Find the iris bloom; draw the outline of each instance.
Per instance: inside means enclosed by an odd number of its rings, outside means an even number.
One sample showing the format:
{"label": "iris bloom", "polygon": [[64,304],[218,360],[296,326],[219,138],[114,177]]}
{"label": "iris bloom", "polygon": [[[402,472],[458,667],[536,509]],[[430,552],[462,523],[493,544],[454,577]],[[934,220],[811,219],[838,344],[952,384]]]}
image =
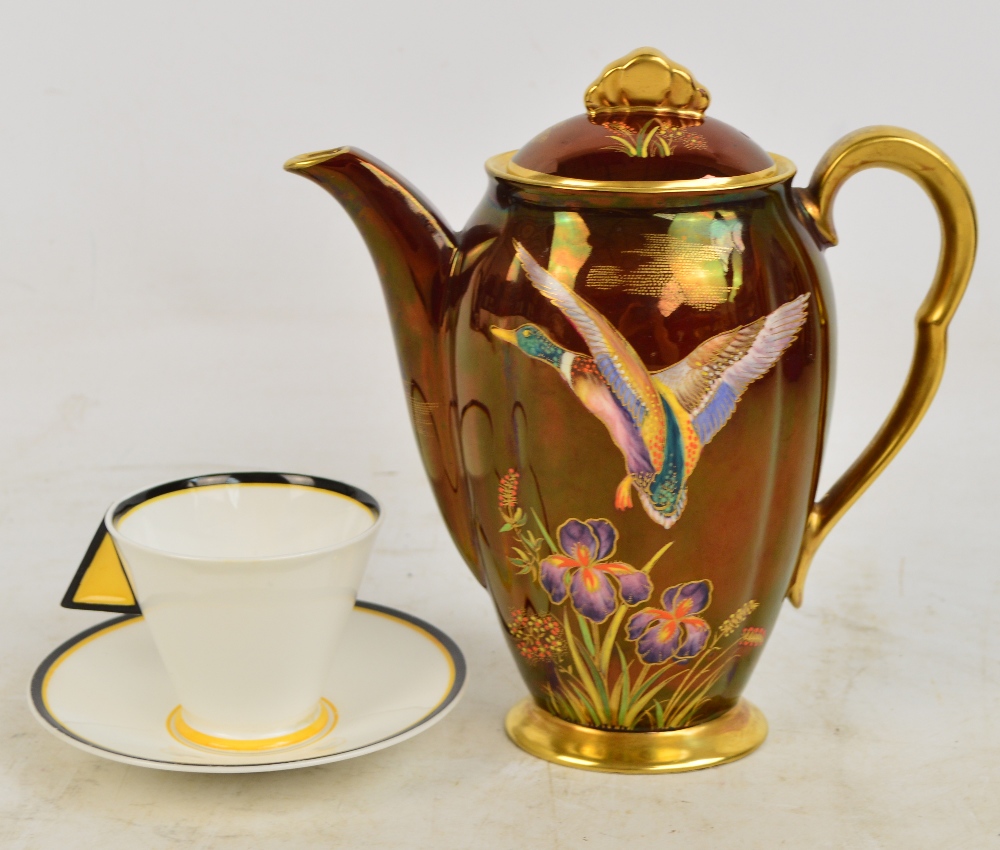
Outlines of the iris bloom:
{"label": "iris bloom", "polygon": [[711,602],[712,585],[710,581],[704,580],[676,585],[665,590],[661,598],[663,609],[645,608],[629,618],[627,625],[627,635],[630,640],[637,641],[637,652],[646,664],[658,664],[672,659],[685,660],[695,657],[704,649],[710,633],[710,628],[704,619],[695,615],[704,611]]}
{"label": "iris bloom", "polygon": [[612,579],[617,583],[621,599],[630,606],[648,600],[652,592],[652,583],[646,574],[624,563],[609,561],[616,549],[617,531],[607,519],[590,519],[586,522],[571,518],[560,526],[557,533],[561,554],[551,554],[540,563],[540,580],[553,603],[558,604],[570,595],[575,609],[592,622],[603,623],[619,605]]}

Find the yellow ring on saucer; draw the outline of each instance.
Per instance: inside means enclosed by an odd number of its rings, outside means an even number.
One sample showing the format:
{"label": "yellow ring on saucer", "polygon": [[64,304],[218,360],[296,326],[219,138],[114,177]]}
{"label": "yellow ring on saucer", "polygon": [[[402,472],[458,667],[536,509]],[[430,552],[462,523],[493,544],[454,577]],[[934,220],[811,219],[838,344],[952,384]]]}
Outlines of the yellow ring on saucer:
{"label": "yellow ring on saucer", "polygon": [[328,734],[337,724],[339,716],[335,707],[328,699],[320,698],[318,718],[298,731],[274,737],[259,739],[236,739],[219,737],[200,732],[189,725],[183,718],[181,705],[176,706],[169,714],[166,723],[169,733],[181,743],[195,747],[232,752],[270,751],[312,742]]}

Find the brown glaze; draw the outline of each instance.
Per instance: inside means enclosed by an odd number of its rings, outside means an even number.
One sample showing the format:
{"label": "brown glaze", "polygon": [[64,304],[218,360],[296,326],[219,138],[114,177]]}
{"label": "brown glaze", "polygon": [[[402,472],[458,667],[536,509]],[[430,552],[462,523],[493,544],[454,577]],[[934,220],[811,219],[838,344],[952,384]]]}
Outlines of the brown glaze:
{"label": "brown glaze", "polygon": [[773,165],[773,159],[746,135],[725,123],[710,117],[696,119],[642,112],[619,114],[579,115],[559,123],[541,133],[520,149],[512,161],[515,165],[547,174],[580,179],[627,181],[658,181],[698,179],[706,176],[727,177],[758,172]]}
{"label": "brown glaze", "polygon": [[[808,506],[812,503],[825,424],[830,350],[830,295],[818,242],[800,221],[789,184],[694,199],[676,195],[603,198],[533,189],[491,179],[489,192],[460,236],[454,237],[414,190],[380,164],[347,149],[305,173],[340,200],[358,223],[379,268],[399,349],[415,432],[438,502],[462,555],[490,590],[524,677],[539,704],[573,722],[582,722],[551,696],[571,679],[564,624],[606,634],[612,621],[585,623],[569,594],[558,603],[539,576],[512,563],[516,544],[498,503],[498,487],[511,470],[518,472],[517,503],[532,517],[525,529],[540,537],[533,511],[556,546],[542,545],[541,556],[558,555],[558,528],[569,520],[606,520],[618,531],[614,559],[637,570],[670,543],[648,574],[653,588],[647,600],[626,606],[620,591],[615,605],[627,607],[606,672],[609,683],[620,679],[623,659],[631,680],[649,670],[626,626],[637,613],[658,606],[667,588],[710,583],[712,601],[696,614],[716,636],[736,612],[749,610],[732,633],[725,667],[684,718],[684,726],[717,716],[736,703],[779,611],[798,555]],[[650,374],[676,363],[714,336],[757,321],[808,293],[806,321],[773,367],[747,387],[730,419],[706,446],[687,481],[687,506],[669,529],[653,520],[637,499],[627,511],[616,508],[616,488],[623,477],[623,456],[603,423],[586,408],[557,367],[522,352],[493,332],[533,323],[568,352],[586,355],[589,347],[562,309],[540,292],[514,260],[516,242],[544,267],[550,263],[557,215],[570,208],[587,229],[588,255],[575,277],[574,291],[626,339]],[[727,232],[738,234],[728,268],[708,289],[679,285],[668,298],[642,275],[658,245],[687,250],[700,225],[712,227],[716,246]],[[527,649],[521,624],[527,620],[562,631],[562,655]],[[651,710],[625,724],[618,719],[581,721],[609,728],[664,728]],[[675,265],[667,275],[679,280],[685,267]]]}
{"label": "brown glaze", "polygon": [[[456,390],[473,512],[478,521],[477,549],[501,618],[509,624],[512,610],[529,608],[543,615],[553,607],[547,595],[522,577],[513,577],[508,562],[509,545],[497,531],[496,496],[498,478],[511,467],[522,471],[521,481],[552,530],[568,517],[610,519],[620,533],[615,559],[640,566],[668,540],[674,544],[651,571],[655,597],[665,588],[688,581],[712,580],[714,596],[704,618],[714,627],[750,599],[761,604],[748,624],[769,632],[780,609],[798,553],[806,514],[813,495],[823,428],[828,359],[826,274],[816,244],[794,216],[788,185],[737,197],[715,199],[745,222],[750,239],[744,256],[743,285],[735,300],[707,312],[684,305],[666,319],[657,310],[657,298],[587,285],[588,271],[634,249],[648,231],[663,228],[656,214],[685,208],[666,204],[655,212],[644,209],[584,212],[595,250],[578,276],[578,290],[624,335],[651,371],[669,366],[718,333],[755,320],[798,295],[809,292],[814,307],[801,334],[774,369],[749,388],[736,413],[705,451],[691,477],[686,508],[675,526],[667,531],[652,522],[639,505],[623,513],[614,507],[614,491],[622,475],[622,460],[599,421],[586,413],[556,371],[518,353],[489,335],[491,324],[533,322],[552,331],[553,341],[574,351],[587,351],[579,335],[527,281],[506,282],[514,238],[544,259],[551,238],[550,209],[520,202],[517,192],[497,186],[472,223],[493,223],[498,244],[471,274],[455,334]],[[712,718],[735,704],[759,653],[749,652],[735,664],[727,681],[712,692],[691,722]],[[537,699],[551,671],[524,658],[511,646]]]}
{"label": "brown glaze", "polygon": [[371,252],[384,288],[410,413],[428,476],[457,548],[482,583],[473,536],[473,524],[466,495],[465,472],[460,455],[455,452],[457,415],[452,386],[450,322],[460,292],[451,276],[457,256],[456,237],[433,207],[379,161],[345,146],[299,172],[331,193],[353,218]]}
{"label": "brown glaze", "polygon": [[[787,595],[799,605],[805,571],[823,536],[887,463],[919,421],[941,377],[946,327],[969,277],[975,244],[975,219],[968,188],[949,159],[926,140],[900,128],[873,127],[845,137],[827,153],[806,190],[791,189],[792,163],[768,154],[736,129],[705,115],[711,96],[690,71],[652,48],[640,48],[608,65],[583,95],[587,113],[554,125],[516,152],[489,160],[489,191],[462,232],[454,235],[420,195],[384,166],[351,149],[304,155],[285,165],[317,182],[341,201],[364,235],[383,281],[415,432],[440,507],[462,556],[490,592],[519,668],[541,712],[512,711],[507,730],[528,751],[575,767],[596,738],[600,753],[636,740],[631,759],[587,761],[597,769],[690,769],[704,761],[677,761],[677,740],[694,740],[714,726],[676,736],[599,735],[582,727],[629,732],[682,730],[717,719],[735,707]],[[829,210],[839,187],[852,173],[877,165],[896,168],[923,184],[939,209],[944,235],[939,272],[919,315],[914,366],[899,402],[869,447],[820,502],[815,501],[832,369],[832,303],[822,250],[836,241]],[[758,714],[754,734],[741,727],[739,755],[760,744],[765,728]],[[576,726],[537,720],[546,711]],[[717,737],[715,755],[734,752]]]}

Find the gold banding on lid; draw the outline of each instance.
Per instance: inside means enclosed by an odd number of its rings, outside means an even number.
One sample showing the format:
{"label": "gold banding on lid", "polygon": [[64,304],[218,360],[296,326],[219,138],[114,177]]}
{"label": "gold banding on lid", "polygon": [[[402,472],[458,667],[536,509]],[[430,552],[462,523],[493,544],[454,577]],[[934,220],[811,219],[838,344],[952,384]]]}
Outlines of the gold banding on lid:
{"label": "gold banding on lid", "polygon": [[688,69],[672,61],[661,52],[652,47],[642,47],[608,65],[587,91],[584,98],[586,107],[591,117],[601,113],[625,113],[639,111],[701,119],[710,102],[710,93],[696,81]]}
{"label": "gold banding on lid", "polygon": [[708,177],[692,180],[634,181],[591,180],[558,176],[536,171],[518,165],[511,160],[518,151],[512,151],[489,158],[486,163],[486,169],[492,176],[515,183],[548,188],[586,192],[608,192],[649,194],[668,193],[700,195],[764,187],[790,179],[796,172],[795,165],[785,157],[771,153],[774,165],[756,172],[728,177]]}

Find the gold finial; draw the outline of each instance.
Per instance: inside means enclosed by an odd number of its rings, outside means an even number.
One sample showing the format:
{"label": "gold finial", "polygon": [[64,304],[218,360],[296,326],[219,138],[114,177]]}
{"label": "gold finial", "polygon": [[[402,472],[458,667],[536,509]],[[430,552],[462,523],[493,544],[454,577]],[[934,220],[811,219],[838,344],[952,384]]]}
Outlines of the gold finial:
{"label": "gold finial", "polygon": [[585,103],[591,117],[599,113],[639,111],[670,114],[701,119],[710,102],[709,92],[697,82],[686,68],[673,62],[655,48],[646,47],[637,49],[606,67],[595,83],[590,86],[585,95]]}

